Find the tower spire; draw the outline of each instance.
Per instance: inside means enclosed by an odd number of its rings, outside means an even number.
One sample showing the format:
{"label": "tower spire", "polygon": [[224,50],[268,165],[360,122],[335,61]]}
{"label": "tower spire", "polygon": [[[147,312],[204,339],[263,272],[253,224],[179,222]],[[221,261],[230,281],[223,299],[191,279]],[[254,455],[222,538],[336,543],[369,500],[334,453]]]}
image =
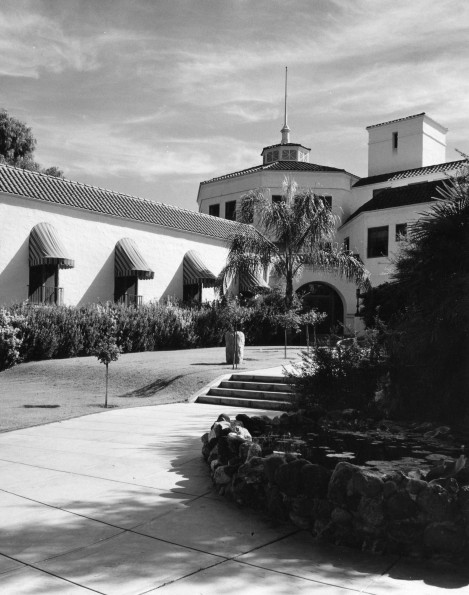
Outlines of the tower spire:
{"label": "tower spire", "polygon": [[290,135],[290,130],[287,123],[287,95],[288,67],[285,67],[285,89],[284,112],[284,125],[281,131],[282,137],[281,144],[287,144],[290,142],[289,133]]}

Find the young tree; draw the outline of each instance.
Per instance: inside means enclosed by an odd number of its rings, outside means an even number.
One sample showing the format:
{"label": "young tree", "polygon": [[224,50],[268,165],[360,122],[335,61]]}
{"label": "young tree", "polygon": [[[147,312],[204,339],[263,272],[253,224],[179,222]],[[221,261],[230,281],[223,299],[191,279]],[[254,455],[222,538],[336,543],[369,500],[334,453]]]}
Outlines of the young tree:
{"label": "young tree", "polygon": [[244,271],[256,272],[261,267],[272,265],[274,274],[285,280],[285,307],[289,310],[293,302],[293,280],[306,265],[322,272],[333,272],[366,287],[368,274],[361,261],[346,250],[333,244],[336,222],[336,218],[322,197],[315,195],[312,190],[298,191],[297,185],[292,179],[284,179],[282,201],[272,202],[269,194],[263,189],[253,190],[242,197],[239,212],[239,222],[244,223],[253,223],[257,229],[239,226],[230,239],[226,270],[228,274],[238,274]]}

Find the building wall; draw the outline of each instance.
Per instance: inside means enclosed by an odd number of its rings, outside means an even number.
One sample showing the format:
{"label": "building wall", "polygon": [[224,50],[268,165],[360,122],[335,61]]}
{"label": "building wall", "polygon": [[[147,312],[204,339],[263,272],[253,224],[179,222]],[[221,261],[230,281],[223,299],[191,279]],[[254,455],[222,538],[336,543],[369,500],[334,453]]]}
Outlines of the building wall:
{"label": "building wall", "polygon": [[208,214],[210,205],[220,204],[220,216],[225,217],[225,203],[234,200],[239,204],[241,197],[249,191],[259,188],[265,188],[272,195],[282,194],[282,185],[286,176],[290,175],[300,188],[310,188],[317,194],[332,195],[333,211],[341,220],[345,220],[357,208],[351,192],[351,186],[358,178],[345,172],[305,172],[297,171],[293,172],[273,171],[268,170],[203,184],[200,185],[198,197],[199,212]]}
{"label": "building wall", "polygon": [[[373,286],[389,281],[393,268],[392,263],[400,248],[400,243],[395,236],[397,224],[407,223],[409,225],[419,219],[421,213],[430,208],[432,203],[421,203],[419,204],[362,213],[341,228],[338,233],[338,238],[343,241],[344,237],[349,237],[350,250],[359,255],[371,276],[370,280]],[[388,243],[388,256],[368,258],[367,254],[368,236],[368,228],[388,226],[389,230]]]}
{"label": "building wall", "polygon": [[[29,233],[38,222],[49,222],[55,227],[71,258],[75,259],[75,269],[59,270],[59,286],[64,288],[64,303],[72,305],[100,301],[112,300],[114,292],[114,246],[119,239],[129,237],[135,240],[140,251],[149,266],[155,273],[154,280],[138,281],[138,292],[145,302],[168,297],[183,298],[183,256],[189,249],[199,250],[208,267],[217,275],[226,262],[227,248],[223,240],[182,231],[96,214],[67,207],[9,195],[0,195],[0,304],[8,304],[28,299],[27,287],[29,282]],[[213,290],[205,290],[203,299],[213,298]]]}
{"label": "building wall", "polygon": [[[369,176],[425,166],[444,162],[446,157],[446,129],[426,116],[420,116],[393,122],[369,128],[368,172]],[[393,133],[398,135],[398,148],[393,147]]]}

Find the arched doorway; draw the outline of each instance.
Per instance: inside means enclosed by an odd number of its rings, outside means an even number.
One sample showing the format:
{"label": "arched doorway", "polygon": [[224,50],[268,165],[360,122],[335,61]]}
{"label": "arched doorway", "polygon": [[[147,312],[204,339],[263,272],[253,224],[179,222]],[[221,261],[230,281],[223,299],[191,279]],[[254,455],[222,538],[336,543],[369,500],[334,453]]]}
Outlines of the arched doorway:
{"label": "arched doorway", "polygon": [[321,282],[310,282],[300,287],[296,292],[303,305],[303,312],[306,312],[314,308],[320,312],[327,314],[327,318],[318,325],[317,329],[317,333],[322,334],[328,334],[332,332],[336,334],[342,334],[344,326],[344,308],[342,300],[337,291],[331,286]]}

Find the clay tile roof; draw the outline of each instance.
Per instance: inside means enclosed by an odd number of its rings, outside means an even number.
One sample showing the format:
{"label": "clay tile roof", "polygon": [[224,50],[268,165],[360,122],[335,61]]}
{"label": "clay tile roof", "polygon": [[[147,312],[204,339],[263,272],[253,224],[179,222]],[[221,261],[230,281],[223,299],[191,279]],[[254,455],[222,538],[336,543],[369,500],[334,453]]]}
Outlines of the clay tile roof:
{"label": "clay tile roof", "polygon": [[228,220],[199,213],[174,206],[152,201],[59,178],[6,165],[0,163],[0,192],[21,196],[41,201],[89,211],[101,214],[190,232],[226,240],[229,238],[239,223]]}
{"label": "clay tile roof", "polygon": [[262,171],[298,171],[321,172],[345,172],[345,170],[306,162],[286,161],[278,161],[270,163],[258,165],[241,171],[231,173],[201,182],[201,185],[254,173]]}
{"label": "clay tile roof", "polygon": [[403,206],[431,202],[440,198],[439,189],[444,188],[445,180],[437,180],[435,181],[425,182],[393,188],[384,189],[382,190],[358,209],[345,221],[344,225],[364,212],[374,211]]}
{"label": "clay tile roof", "polygon": [[367,130],[371,128],[373,128],[386,125],[391,123],[395,123],[411,119],[418,117],[425,116],[425,112],[420,113],[392,120],[372,125],[366,127]]}
{"label": "clay tile roof", "polygon": [[352,187],[357,187],[386,182],[390,182],[414,177],[440,173],[445,173],[451,170],[455,170],[462,166],[465,160],[458,160],[449,162],[405,170],[395,172],[380,174],[363,178],[357,181]]}

